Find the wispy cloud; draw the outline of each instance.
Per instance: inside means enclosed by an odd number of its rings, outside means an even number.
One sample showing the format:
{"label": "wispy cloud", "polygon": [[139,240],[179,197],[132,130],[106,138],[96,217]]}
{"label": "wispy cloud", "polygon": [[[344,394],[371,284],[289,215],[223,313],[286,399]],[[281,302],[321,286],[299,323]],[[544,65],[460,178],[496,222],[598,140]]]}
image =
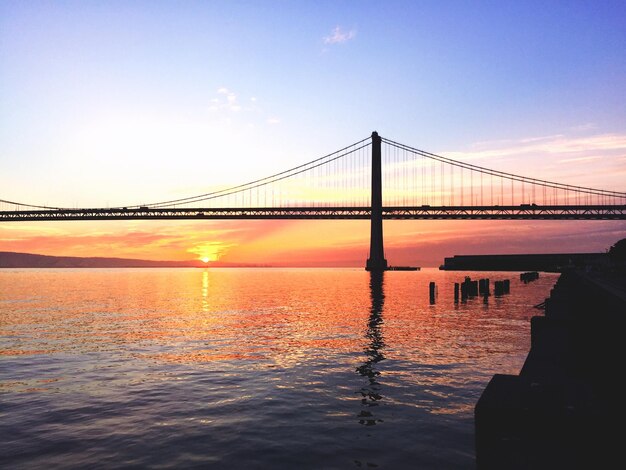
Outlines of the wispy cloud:
{"label": "wispy cloud", "polygon": [[323,40],[324,44],[332,45],[335,44],[341,44],[353,39],[356,35],[356,30],[352,29],[348,31],[344,31],[340,26],[336,26],[333,30],[330,35],[324,37]]}
{"label": "wispy cloud", "polygon": [[[213,115],[224,122],[230,122],[235,119],[253,120],[247,123],[248,126],[255,126],[254,121],[261,122],[272,125],[280,122],[280,119],[272,115],[262,108],[259,102],[260,101],[256,96],[246,97],[241,97],[232,90],[226,87],[221,87],[216,90],[215,94],[209,101],[208,109]],[[235,118],[235,116],[245,114],[245,117]]]}
{"label": "wispy cloud", "polygon": [[441,154],[453,159],[467,162],[476,160],[482,166],[532,177],[537,177],[572,184],[624,191],[623,176],[626,172],[626,163],[624,159],[626,152],[626,134],[607,133],[582,136],[560,134],[545,136],[531,137],[515,140],[474,143],[467,151],[441,152]]}
{"label": "wispy cloud", "polygon": [[583,162],[587,162],[596,160],[600,160],[602,158],[599,156],[587,156],[589,157],[584,157],[570,158],[559,160],[559,163],[570,163]]}
{"label": "wispy cloud", "polygon": [[235,112],[241,111],[242,107],[238,100],[237,96],[235,93],[224,87],[220,87],[217,91],[218,96],[213,98],[210,100],[209,109],[212,111],[216,111],[225,110]]}
{"label": "wispy cloud", "polygon": [[484,142],[474,145],[472,150],[460,152],[443,152],[446,157],[466,160],[471,159],[487,159],[497,157],[505,157],[533,153],[540,153],[556,155],[596,151],[610,151],[626,149],[626,135],[614,134],[603,134],[581,137],[570,137],[560,134],[550,136],[526,138],[515,141],[497,141],[490,143]]}
{"label": "wispy cloud", "polygon": [[574,131],[585,131],[594,130],[598,127],[595,123],[589,122],[587,123],[581,124],[577,126],[572,127],[571,130]]}

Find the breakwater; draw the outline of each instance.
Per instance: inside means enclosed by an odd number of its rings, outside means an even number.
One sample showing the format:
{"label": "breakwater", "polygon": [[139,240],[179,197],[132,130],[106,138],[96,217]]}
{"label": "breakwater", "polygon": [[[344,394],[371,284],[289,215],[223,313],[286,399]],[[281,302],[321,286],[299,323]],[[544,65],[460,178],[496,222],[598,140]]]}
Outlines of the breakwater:
{"label": "breakwater", "polygon": [[588,266],[601,267],[607,266],[608,260],[606,253],[567,253],[563,254],[513,254],[491,255],[457,255],[443,259],[444,263],[439,269],[446,270],[504,271],[532,271],[559,272],[569,268],[584,268]]}
{"label": "breakwater", "polygon": [[478,469],[591,468],[603,468],[615,458],[622,460],[622,433],[617,431],[623,424],[626,413],[623,406],[622,372],[626,357],[624,338],[626,334],[626,289],[623,278],[610,277],[569,271],[562,274],[545,303],[545,314],[531,318],[531,345],[529,353],[519,375],[494,375],[475,406],[476,460]]}

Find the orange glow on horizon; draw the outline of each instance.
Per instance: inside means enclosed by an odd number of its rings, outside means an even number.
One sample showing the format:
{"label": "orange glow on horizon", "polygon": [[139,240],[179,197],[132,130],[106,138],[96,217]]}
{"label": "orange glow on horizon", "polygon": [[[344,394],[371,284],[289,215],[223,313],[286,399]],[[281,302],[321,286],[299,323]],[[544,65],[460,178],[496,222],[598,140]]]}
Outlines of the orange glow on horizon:
{"label": "orange glow on horizon", "polygon": [[[37,224],[0,225],[0,251],[30,253],[57,256],[112,257],[170,261],[184,261],[199,260],[206,264],[248,264],[278,266],[363,266],[369,252],[369,222],[344,220],[332,221],[261,220],[257,221],[206,221],[187,223],[168,223],[138,222],[122,224],[104,223],[88,224],[61,222]],[[603,252],[626,234],[626,221],[537,221],[385,221],[384,228],[386,258],[393,265],[439,266],[444,258],[458,254],[589,252]]]}

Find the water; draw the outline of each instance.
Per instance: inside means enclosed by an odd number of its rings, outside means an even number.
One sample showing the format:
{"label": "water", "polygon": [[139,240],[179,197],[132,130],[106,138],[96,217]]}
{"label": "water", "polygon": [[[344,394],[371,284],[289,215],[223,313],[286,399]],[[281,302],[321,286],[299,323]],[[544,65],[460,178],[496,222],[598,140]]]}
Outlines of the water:
{"label": "water", "polygon": [[[26,270],[0,270],[0,465],[7,468],[82,468],[125,467],[182,468],[415,468],[472,468],[474,464],[473,406],[493,373],[518,373],[529,349],[529,318],[538,312],[531,307],[544,299],[558,276],[544,273],[537,282],[522,284],[517,273],[466,273],[429,270],[418,272],[387,272],[381,280],[360,269],[140,269]],[[452,285],[467,276],[511,280],[511,294],[500,298],[476,299],[455,306]],[[435,305],[429,305],[428,281],[437,281],[439,294]]]}

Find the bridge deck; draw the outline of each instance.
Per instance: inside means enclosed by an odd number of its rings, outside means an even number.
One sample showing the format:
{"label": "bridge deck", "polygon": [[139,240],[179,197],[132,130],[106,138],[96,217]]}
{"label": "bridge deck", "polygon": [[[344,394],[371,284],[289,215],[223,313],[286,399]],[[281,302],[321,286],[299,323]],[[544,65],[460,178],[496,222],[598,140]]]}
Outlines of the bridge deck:
{"label": "bridge deck", "polygon": [[[169,220],[176,219],[187,220],[212,219],[216,220],[235,219],[340,219],[369,220],[371,216],[371,207],[298,207],[266,208],[112,208],[5,211],[0,211],[0,222],[17,221],[103,220]],[[383,207],[383,219],[405,220],[418,219],[426,220],[431,219],[464,220],[468,219],[487,220],[626,220],[626,205],[521,205],[517,206],[437,206]]]}

